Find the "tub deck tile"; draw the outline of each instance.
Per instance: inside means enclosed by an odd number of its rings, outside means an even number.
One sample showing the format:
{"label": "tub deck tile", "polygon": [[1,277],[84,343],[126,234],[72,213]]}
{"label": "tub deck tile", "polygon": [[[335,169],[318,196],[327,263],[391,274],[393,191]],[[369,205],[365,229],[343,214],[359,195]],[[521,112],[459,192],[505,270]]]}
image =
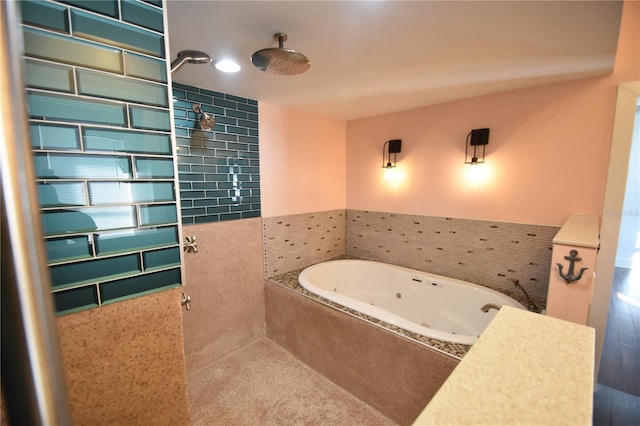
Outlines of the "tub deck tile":
{"label": "tub deck tile", "polygon": [[[299,268],[288,272],[267,278],[268,281],[335,309],[384,329],[388,331],[416,342],[417,343],[439,351],[459,360],[470,350],[471,345],[453,343],[431,338],[405,330],[401,328],[328,300],[309,291],[300,285],[298,281],[298,276],[306,268]],[[344,255],[331,260],[346,259],[356,259],[356,257]]]}

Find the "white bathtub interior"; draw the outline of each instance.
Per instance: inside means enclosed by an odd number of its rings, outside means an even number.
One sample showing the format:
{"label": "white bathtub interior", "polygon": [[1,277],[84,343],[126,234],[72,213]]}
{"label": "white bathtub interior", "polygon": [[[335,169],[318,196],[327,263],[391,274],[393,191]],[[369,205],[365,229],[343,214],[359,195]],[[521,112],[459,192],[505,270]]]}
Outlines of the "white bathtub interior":
{"label": "white bathtub interior", "polygon": [[335,260],[313,265],[303,270],[299,277],[300,284],[308,290],[327,299],[403,329],[429,337],[454,343],[472,344],[497,313],[497,309],[490,309],[486,313],[481,309],[485,304],[507,305],[522,309],[526,309],[520,303],[497,291],[481,286],[455,279],[378,262],[363,260]]}

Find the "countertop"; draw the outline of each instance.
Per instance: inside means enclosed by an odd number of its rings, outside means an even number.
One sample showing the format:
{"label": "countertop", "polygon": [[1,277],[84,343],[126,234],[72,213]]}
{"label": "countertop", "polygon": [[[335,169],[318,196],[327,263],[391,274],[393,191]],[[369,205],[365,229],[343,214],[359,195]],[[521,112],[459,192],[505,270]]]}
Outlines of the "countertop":
{"label": "countertop", "polygon": [[509,307],[504,306],[416,420],[415,425],[591,425],[593,404],[594,351],[595,332],[593,328]]}
{"label": "countertop", "polygon": [[573,246],[595,248],[599,248],[599,230],[598,217],[592,215],[572,214],[567,220],[553,239],[553,244],[559,244]]}

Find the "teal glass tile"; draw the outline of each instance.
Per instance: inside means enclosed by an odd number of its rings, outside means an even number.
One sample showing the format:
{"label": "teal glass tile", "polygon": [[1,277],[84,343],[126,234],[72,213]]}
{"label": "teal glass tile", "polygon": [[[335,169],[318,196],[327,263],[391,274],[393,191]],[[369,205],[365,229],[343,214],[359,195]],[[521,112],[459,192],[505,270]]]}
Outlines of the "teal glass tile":
{"label": "teal glass tile", "polygon": [[77,70],[78,88],[79,94],[106,98],[111,99],[122,100],[161,106],[168,106],[168,96],[167,87],[162,85],[127,78],[94,71],[84,70]]}
{"label": "teal glass tile", "polygon": [[71,18],[73,34],[77,37],[98,41],[159,57],[164,57],[164,39],[163,35],[108,19],[103,18],[76,10],[71,10]]}
{"label": "teal glass tile", "polygon": [[27,87],[49,89],[49,90],[73,93],[75,92],[73,76],[73,71],[71,67],[28,59],[25,62],[24,71],[25,83]]}
{"label": "teal glass tile", "polygon": [[69,32],[68,21],[68,12],[66,7],[53,3],[40,1],[24,0],[20,2],[22,22],[26,24],[61,31],[67,33]]}
{"label": "teal glass tile", "polygon": [[130,108],[131,126],[135,128],[146,129],[170,131],[171,127],[171,122],[169,112],[168,110],[153,109],[131,106]]}
{"label": "teal glass tile", "polygon": [[67,314],[79,311],[85,309],[93,308],[98,306],[97,286],[93,285],[81,287],[55,292],[53,294],[56,311],[59,314]]}
{"label": "teal glass tile", "polygon": [[79,235],[60,238],[52,238],[45,241],[46,250],[49,263],[82,259],[91,257],[91,249],[90,249],[88,236],[84,235]]}
{"label": "teal glass tile", "polygon": [[78,182],[52,183],[38,183],[38,190],[41,208],[68,206],[83,206],[87,205],[85,187],[84,183]]}
{"label": "teal glass tile", "polygon": [[143,1],[150,4],[160,7],[162,7],[162,0],[141,0]]}
{"label": "teal glass tile", "polygon": [[124,61],[126,74],[130,76],[166,83],[167,79],[166,62],[164,61],[130,52],[126,51],[124,53]]}
{"label": "teal glass tile", "polygon": [[143,226],[157,225],[175,223],[178,221],[177,214],[177,209],[175,204],[171,204],[167,205],[156,205],[140,206],[140,225]]}
{"label": "teal glass tile", "polygon": [[172,151],[171,144],[171,140],[169,134],[159,134],[142,132],[89,128],[83,127],[83,133],[84,141],[86,150],[117,152],[146,153],[151,154],[165,154],[170,155]]}
{"label": "teal glass tile", "polygon": [[161,9],[155,8],[139,2],[130,0],[121,0],[122,20],[147,28],[160,32],[163,32],[163,14]]}
{"label": "teal glass tile", "polygon": [[25,55],[69,64],[85,66],[89,68],[105,70],[122,74],[123,68],[121,49],[107,47],[94,43],[60,35],[41,31],[29,28],[23,28],[23,39]]}
{"label": "teal glass tile", "polygon": [[174,167],[172,159],[162,159],[150,158],[136,157],[134,161],[136,165],[136,176],[139,178],[172,178],[174,175]]}
{"label": "teal glass tile", "polygon": [[134,275],[141,272],[140,256],[136,253],[122,256],[84,261],[60,265],[50,266],[50,271],[51,283],[54,289],[61,289],[66,287],[99,281],[105,281],[117,278]]}
{"label": "teal glass tile", "polygon": [[76,150],[80,150],[80,141],[77,126],[53,125],[30,123],[30,132],[32,147],[36,149],[53,149]]}
{"label": "teal glass tile", "polygon": [[180,247],[172,247],[172,248],[143,252],[143,263],[145,271],[151,271],[157,269],[180,265]]}
{"label": "teal glass tile", "polygon": [[109,178],[124,179],[132,177],[129,160],[129,157],[101,155],[73,154],[40,153],[36,153],[34,156],[36,172],[36,176],[41,179],[54,178],[82,178],[86,179],[99,178]]}
{"label": "teal glass tile", "polygon": [[43,211],[41,215],[43,225],[43,229],[46,236],[52,236],[70,233],[80,233],[92,231],[99,231],[129,228],[133,228],[137,226],[137,221],[134,207],[130,206],[84,209],[72,209]]}
{"label": "teal glass tile", "polygon": [[96,234],[95,236],[96,250],[99,256],[116,253],[178,244],[178,236],[177,227],[166,227],[164,228],[150,228],[130,230]]}
{"label": "teal glass tile", "polygon": [[89,186],[90,200],[92,205],[116,204],[126,204],[148,202],[153,202],[174,201],[175,199],[172,182],[89,182]]}
{"label": "teal glass tile", "polygon": [[118,17],[118,11],[117,0],[59,0],[64,3],[76,6],[83,9],[93,11],[105,15],[112,17]]}
{"label": "teal glass tile", "polygon": [[181,284],[181,279],[180,268],[173,269],[139,276],[131,278],[118,280],[113,282],[100,284],[100,292],[103,303],[108,303],[157,291],[178,286]]}
{"label": "teal glass tile", "polygon": [[125,111],[123,105],[112,103],[82,99],[65,95],[57,95],[31,92],[27,92],[27,96],[30,118],[105,124],[110,124],[118,126],[125,126]]}

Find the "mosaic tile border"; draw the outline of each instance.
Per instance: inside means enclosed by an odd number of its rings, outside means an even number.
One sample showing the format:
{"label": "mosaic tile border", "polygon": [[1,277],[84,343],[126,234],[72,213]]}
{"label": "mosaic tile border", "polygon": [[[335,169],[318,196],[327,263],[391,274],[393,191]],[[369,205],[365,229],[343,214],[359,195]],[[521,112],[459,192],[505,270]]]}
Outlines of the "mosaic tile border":
{"label": "mosaic tile border", "polygon": [[[281,274],[265,278],[268,282],[280,286],[310,299],[363,321],[367,322],[374,326],[381,328],[419,344],[430,348],[459,360],[470,350],[471,346],[467,345],[452,343],[426,337],[403,329],[359,312],[328,300],[307,290],[299,284],[298,279],[299,274],[306,268],[303,267]],[[336,257],[330,260],[355,258],[356,257],[346,255]]]}
{"label": "mosaic tile border", "polygon": [[560,228],[548,226],[401,214],[354,210],[347,210],[347,253],[356,257],[388,263],[458,279],[477,284],[502,292],[522,302],[523,296],[508,279],[516,277],[540,308],[545,308],[551,264],[552,240]]}
{"label": "mosaic tile border", "polygon": [[326,260],[345,253],[345,228],[345,210],[333,210],[329,211],[267,218],[263,218],[264,270],[266,276],[272,276],[311,264]]}

